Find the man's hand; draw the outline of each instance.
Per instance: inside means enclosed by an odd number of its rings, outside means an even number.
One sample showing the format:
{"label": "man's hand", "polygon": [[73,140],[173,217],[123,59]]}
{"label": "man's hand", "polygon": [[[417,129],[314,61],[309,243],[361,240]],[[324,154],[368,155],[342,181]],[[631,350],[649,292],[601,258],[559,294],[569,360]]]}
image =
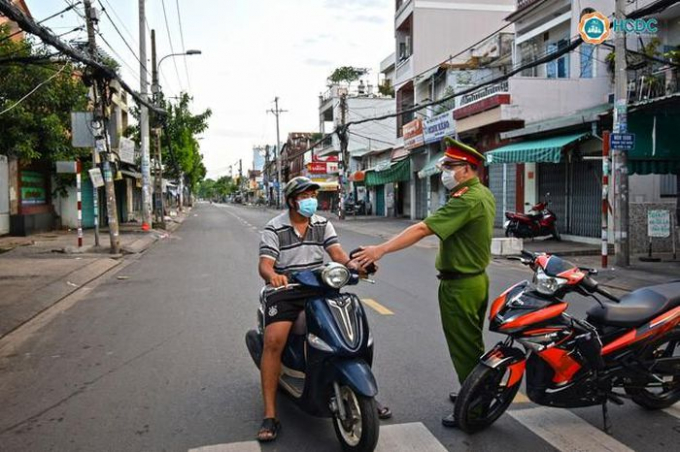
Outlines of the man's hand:
{"label": "man's hand", "polygon": [[385,253],[381,246],[368,246],[364,247],[361,247],[361,251],[355,254],[354,259],[356,261],[362,266],[368,265],[377,261],[383,257]]}
{"label": "man's hand", "polygon": [[274,274],[271,278],[269,282],[274,288],[284,287],[288,285],[288,280],[286,276],[284,275],[278,274]]}

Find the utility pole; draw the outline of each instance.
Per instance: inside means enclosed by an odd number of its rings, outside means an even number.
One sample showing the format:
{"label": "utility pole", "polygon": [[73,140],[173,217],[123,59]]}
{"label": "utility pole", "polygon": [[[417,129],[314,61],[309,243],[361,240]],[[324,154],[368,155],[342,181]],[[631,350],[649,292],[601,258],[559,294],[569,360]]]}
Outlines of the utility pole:
{"label": "utility pole", "polygon": [[270,206],[271,199],[269,189],[269,145],[265,145],[265,163],[263,169],[263,177],[266,196],[267,206]]}
{"label": "utility pole", "polygon": [[[147,230],[151,227],[152,221],[150,174],[150,159],[149,148],[150,144],[149,135],[149,122],[148,109],[145,105],[140,105],[140,117],[141,153],[142,187],[142,229]],[[139,33],[140,55],[140,96],[145,102],[148,98],[148,87],[146,61],[146,37],[145,0],[139,0]]]}
{"label": "utility pole", "polygon": [[[164,199],[162,187],[162,180],[163,176],[162,167],[161,129],[158,123],[161,119],[156,116],[154,122],[154,141],[156,153],[156,165],[154,191],[156,195],[156,199],[154,204],[156,215],[156,221],[161,228],[165,229],[164,215],[165,211]],[[158,107],[160,102],[160,92],[158,76],[157,57],[156,49],[155,30],[151,30],[152,74],[152,83],[151,87],[153,103]]]}
{"label": "utility pole", "polygon": [[242,163],[242,159],[239,159],[239,191],[241,192],[242,200],[243,198],[243,182]]}
{"label": "utility pole", "polygon": [[[626,267],[630,265],[629,246],[629,198],[627,159],[626,151],[614,148],[612,153],[613,159],[615,190],[615,205],[614,216],[616,265]],[[623,27],[616,32],[615,43],[615,90],[614,133],[627,133],[627,87],[628,83],[626,55],[626,36]],[[615,20],[622,20],[626,19],[625,12],[626,0],[616,0],[615,15]]]}
{"label": "utility pole", "polygon": [[277,148],[276,158],[277,158],[278,187],[277,192],[277,209],[281,208],[282,201],[281,197],[282,191],[282,168],[281,145],[279,127],[279,117],[280,113],[288,112],[285,110],[280,110],[278,103],[279,98],[275,96],[275,110],[268,110],[275,115],[276,119]]}
{"label": "utility pole", "polygon": [[[100,152],[104,154],[103,163],[103,169],[106,195],[111,254],[120,254],[120,249],[119,229],[114,184],[110,163],[111,154],[107,134],[107,121],[105,116],[104,101],[103,96],[108,94],[104,88],[104,84],[101,78],[95,77],[92,88],[94,101],[93,122],[93,128],[96,134],[95,139],[95,152]],[[88,48],[92,59],[96,58],[95,26],[94,22],[98,20],[98,14],[91,4],[91,0],[83,0],[88,36]]]}
{"label": "utility pole", "polygon": [[[99,188],[92,182],[93,192],[93,206],[94,226],[95,246],[97,249],[100,245],[99,224]],[[96,59],[96,48],[94,26],[88,18],[87,22],[88,44],[88,53],[92,59]],[[98,156],[96,147],[92,147],[92,168],[98,168]],[[86,15],[89,18],[92,13],[91,0],[86,0],[84,4]],[[93,90],[97,89],[93,85]]]}
{"label": "utility pole", "polygon": [[345,185],[347,184],[349,177],[349,163],[348,142],[346,122],[347,100],[347,93],[343,91],[340,96],[341,118],[341,125],[338,134],[340,140],[341,154],[341,161],[339,191],[339,218],[344,221],[345,218]]}

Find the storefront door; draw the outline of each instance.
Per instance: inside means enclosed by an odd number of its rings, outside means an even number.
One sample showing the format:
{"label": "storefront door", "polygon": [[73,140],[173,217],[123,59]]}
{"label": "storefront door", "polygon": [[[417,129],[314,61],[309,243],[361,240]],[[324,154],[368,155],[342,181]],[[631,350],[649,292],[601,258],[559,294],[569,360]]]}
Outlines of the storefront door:
{"label": "storefront door", "polygon": [[376,186],[375,206],[375,214],[378,216],[385,216],[385,189],[384,185]]}

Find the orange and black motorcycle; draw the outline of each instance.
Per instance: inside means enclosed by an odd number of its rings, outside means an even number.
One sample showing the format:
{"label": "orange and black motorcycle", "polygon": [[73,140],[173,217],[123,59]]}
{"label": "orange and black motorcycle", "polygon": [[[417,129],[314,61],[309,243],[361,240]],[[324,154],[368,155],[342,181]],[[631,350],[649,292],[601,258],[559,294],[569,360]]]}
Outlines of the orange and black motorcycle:
{"label": "orange and black motorcycle", "polygon": [[[566,408],[602,405],[605,431],[610,432],[611,425],[606,402],[622,404],[625,397],[650,410],[667,408],[680,400],[680,281],[639,289],[619,299],[600,287],[592,277],[597,270],[579,267],[554,255],[523,253],[523,258],[516,258],[534,270],[533,282],[523,281],[508,289],[493,302],[490,312],[490,330],[509,336],[486,353],[464,383],[456,402],[455,413],[460,429],[469,433],[484,429],[497,420],[511,404],[526,373],[526,393],[530,400],[541,405]],[[588,310],[586,319],[574,318],[566,312],[568,304],[563,298],[572,291],[593,298],[599,303]],[[524,349],[516,348],[515,343],[521,344]]]}

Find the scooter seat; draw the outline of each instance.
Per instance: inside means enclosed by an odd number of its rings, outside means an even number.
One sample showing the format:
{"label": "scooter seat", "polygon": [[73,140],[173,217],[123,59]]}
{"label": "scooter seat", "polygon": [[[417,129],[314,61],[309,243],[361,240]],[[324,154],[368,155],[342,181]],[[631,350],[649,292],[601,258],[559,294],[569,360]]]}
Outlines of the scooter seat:
{"label": "scooter seat", "polygon": [[667,284],[652,286],[636,290],[623,297],[619,303],[604,302],[604,306],[595,306],[587,311],[589,321],[605,325],[621,327],[635,327],[640,326],[666,311],[680,306],[680,281]]}

